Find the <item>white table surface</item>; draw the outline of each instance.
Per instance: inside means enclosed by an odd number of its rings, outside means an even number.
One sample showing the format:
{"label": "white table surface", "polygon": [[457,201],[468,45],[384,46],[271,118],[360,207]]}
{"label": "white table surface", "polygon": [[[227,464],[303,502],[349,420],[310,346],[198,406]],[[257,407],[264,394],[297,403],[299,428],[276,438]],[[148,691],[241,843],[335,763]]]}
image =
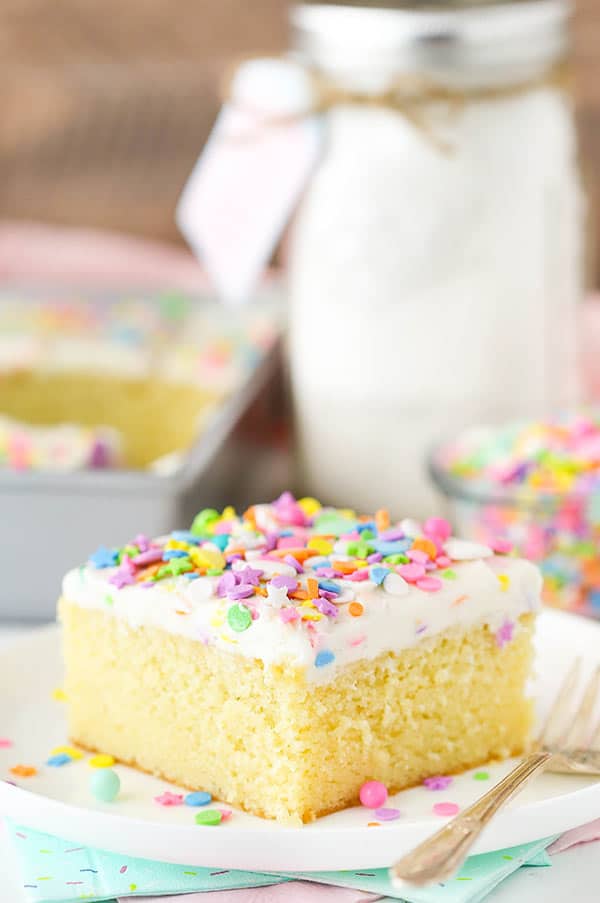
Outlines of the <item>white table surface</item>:
{"label": "white table surface", "polygon": [[[600,842],[573,848],[555,857],[551,868],[525,868],[516,873],[487,898],[491,903],[560,903],[600,903]],[[11,847],[3,831],[0,827],[0,903],[26,903],[20,885],[20,877],[15,870]],[[0,623],[0,651],[27,628]],[[226,903],[225,892],[222,899]]]}

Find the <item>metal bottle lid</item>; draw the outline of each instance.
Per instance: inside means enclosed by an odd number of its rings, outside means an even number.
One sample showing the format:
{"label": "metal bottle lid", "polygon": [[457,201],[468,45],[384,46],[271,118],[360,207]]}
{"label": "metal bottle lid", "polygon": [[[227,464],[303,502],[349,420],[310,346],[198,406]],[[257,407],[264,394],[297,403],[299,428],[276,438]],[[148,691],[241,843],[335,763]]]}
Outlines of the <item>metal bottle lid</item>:
{"label": "metal bottle lid", "polygon": [[293,47],[297,56],[324,72],[358,87],[378,89],[389,75],[401,71],[422,72],[447,83],[459,85],[466,82],[498,84],[535,78],[564,57],[568,49],[568,22],[571,10],[571,0],[460,0],[408,2],[401,0],[380,0],[376,2],[348,0],[341,2],[302,3],[291,8]]}

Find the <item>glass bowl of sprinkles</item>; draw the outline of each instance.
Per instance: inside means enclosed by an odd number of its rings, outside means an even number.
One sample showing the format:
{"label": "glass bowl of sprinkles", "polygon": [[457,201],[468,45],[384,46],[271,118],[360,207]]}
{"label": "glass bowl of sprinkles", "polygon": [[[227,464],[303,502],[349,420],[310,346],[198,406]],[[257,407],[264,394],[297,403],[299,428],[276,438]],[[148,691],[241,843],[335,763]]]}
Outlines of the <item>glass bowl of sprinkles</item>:
{"label": "glass bowl of sprinkles", "polygon": [[544,576],[544,600],[549,605],[600,618],[600,410],[573,412],[545,420],[512,423],[503,426],[471,428],[434,448],[429,459],[430,475],[446,501],[448,516],[459,535],[486,543],[499,552],[512,545],[517,553],[538,563]]}

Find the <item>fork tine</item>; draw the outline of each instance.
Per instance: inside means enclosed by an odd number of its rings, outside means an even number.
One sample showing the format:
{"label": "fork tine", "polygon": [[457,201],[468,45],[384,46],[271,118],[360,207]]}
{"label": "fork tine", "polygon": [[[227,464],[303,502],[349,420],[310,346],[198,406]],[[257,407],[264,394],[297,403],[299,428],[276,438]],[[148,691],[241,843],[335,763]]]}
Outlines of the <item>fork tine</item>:
{"label": "fork tine", "polygon": [[587,748],[590,740],[590,736],[593,732],[592,718],[599,695],[600,687],[600,666],[598,666],[588,682],[580,705],[574,717],[570,728],[565,733],[564,740],[561,736],[560,742],[566,749]]}
{"label": "fork tine", "polygon": [[548,745],[564,728],[565,719],[564,716],[568,709],[578,682],[582,662],[581,657],[577,657],[562,684],[554,703],[548,715],[545,723],[539,737],[541,745]]}

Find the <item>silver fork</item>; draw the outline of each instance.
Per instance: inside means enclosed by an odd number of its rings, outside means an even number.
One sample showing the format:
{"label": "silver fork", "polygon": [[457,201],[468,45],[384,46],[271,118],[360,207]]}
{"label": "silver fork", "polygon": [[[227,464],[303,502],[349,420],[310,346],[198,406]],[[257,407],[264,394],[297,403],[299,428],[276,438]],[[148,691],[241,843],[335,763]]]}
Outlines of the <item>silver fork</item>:
{"label": "silver fork", "polygon": [[555,772],[600,775],[600,719],[593,718],[597,702],[600,697],[600,664],[588,682],[578,706],[581,665],[581,659],[576,659],[561,687],[537,741],[535,750],[530,754],[490,791],[406,855],[390,868],[390,878],[395,886],[409,885],[422,886],[444,880],[455,873],[466,858],[473,845],[493,816],[537,775],[546,770]]}

